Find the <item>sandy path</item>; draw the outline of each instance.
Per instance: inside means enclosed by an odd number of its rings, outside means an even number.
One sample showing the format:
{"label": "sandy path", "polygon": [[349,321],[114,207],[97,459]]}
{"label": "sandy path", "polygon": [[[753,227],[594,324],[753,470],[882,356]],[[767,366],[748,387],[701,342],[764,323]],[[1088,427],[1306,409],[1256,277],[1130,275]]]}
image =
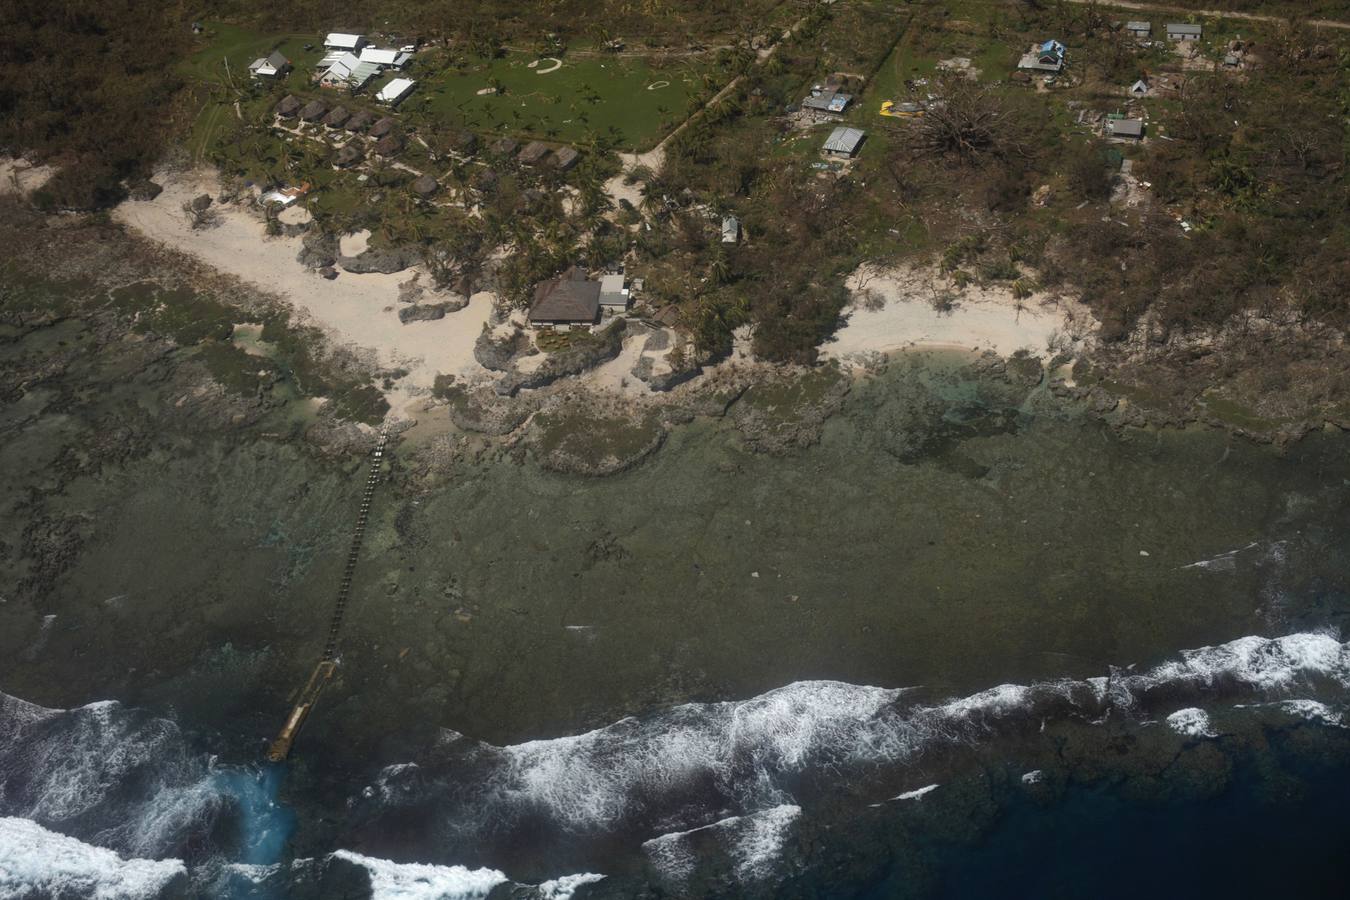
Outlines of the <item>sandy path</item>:
{"label": "sandy path", "polygon": [[1087,336],[1095,325],[1089,312],[1075,304],[1035,295],[1018,303],[1008,289],[970,287],[955,296],[953,308],[942,313],[931,303],[935,290],[942,290],[931,271],[907,269],[880,270],[865,265],[851,275],[846,283],[855,296],[855,306],[847,313],[847,323],[822,347],[821,357],[860,366],[876,355],[923,347],[956,347],[980,351],[990,350],[1007,357],[1022,349],[1040,355],[1051,349],[1067,349]]}
{"label": "sandy path", "polygon": [[468,307],[436,321],[402,324],[397,316],[399,284],[412,278],[415,269],[395,274],[341,274],[335,281],[327,281],[295,262],[302,243],[299,237],[266,237],[261,221],[236,206],[217,206],[217,225],[197,230],[190,228],[181,209],[184,202],[202,193],[216,194],[219,186],[212,175],[197,173],[186,176],[158,176],[165,189],[154,201],[122,203],[113,213],[115,219],[147,238],[193,256],[212,267],[287,298],[306,323],[320,327],[335,343],[353,348],[383,368],[405,367],[410,373],[386,393],[394,415],[400,415],[426,394],[438,373],[472,376],[483,372],[473,357],[473,345],[491,312],[493,296],[484,292],[473,296]]}

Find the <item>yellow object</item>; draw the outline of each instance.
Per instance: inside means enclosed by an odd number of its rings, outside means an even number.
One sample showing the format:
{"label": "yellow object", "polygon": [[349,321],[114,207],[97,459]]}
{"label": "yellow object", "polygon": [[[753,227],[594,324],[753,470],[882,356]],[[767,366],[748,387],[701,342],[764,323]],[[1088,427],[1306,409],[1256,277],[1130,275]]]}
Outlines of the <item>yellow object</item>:
{"label": "yellow object", "polygon": [[921,117],[924,112],[922,107],[916,103],[897,103],[892,100],[886,100],[882,102],[879,114],[886,117],[909,118]]}

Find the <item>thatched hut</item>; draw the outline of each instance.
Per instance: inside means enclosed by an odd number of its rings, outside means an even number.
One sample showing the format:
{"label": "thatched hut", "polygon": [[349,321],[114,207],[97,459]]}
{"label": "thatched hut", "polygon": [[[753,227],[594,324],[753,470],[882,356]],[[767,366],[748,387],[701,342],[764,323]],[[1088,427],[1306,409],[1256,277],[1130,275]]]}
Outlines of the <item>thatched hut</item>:
{"label": "thatched hut", "polygon": [[404,143],[403,138],[399,135],[395,133],[391,133],[378,140],[373,148],[375,153],[383,157],[391,157],[395,155],[403,149]]}
{"label": "thatched hut", "polygon": [[436,194],[439,188],[439,184],[435,178],[429,175],[422,175],[413,181],[411,185],[411,189],[416,195],[422,199],[428,199]]}
{"label": "thatched hut", "polygon": [[338,151],[335,160],[335,164],[340,168],[347,168],[357,164],[363,159],[363,154],[360,148],[353,143],[349,142]]}
{"label": "thatched hut", "polygon": [[384,117],[375,122],[369,131],[369,135],[373,138],[378,139],[382,138],[392,133],[397,124],[397,120],[391,117]]}
{"label": "thatched hut", "polygon": [[350,117],[346,122],[344,127],[348,132],[355,133],[362,132],[369,128],[375,119],[374,115],[370,112],[366,110],[359,110]]}
{"label": "thatched hut", "polygon": [[304,106],[299,112],[299,116],[303,122],[315,122],[321,119],[326,113],[327,109],[324,103],[318,100],[313,100]]}
{"label": "thatched hut", "polygon": [[576,165],[580,158],[580,154],[574,147],[566,146],[555,151],[553,157],[553,163],[560,171],[568,171]]}
{"label": "thatched hut", "polygon": [[289,119],[295,117],[301,108],[302,104],[301,101],[292,95],[286,95],[276,106],[275,111],[280,117]]}
{"label": "thatched hut", "polygon": [[338,106],[329,112],[323,121],[324,125],[330,128],[342,128],[352,115],[342,106]]}

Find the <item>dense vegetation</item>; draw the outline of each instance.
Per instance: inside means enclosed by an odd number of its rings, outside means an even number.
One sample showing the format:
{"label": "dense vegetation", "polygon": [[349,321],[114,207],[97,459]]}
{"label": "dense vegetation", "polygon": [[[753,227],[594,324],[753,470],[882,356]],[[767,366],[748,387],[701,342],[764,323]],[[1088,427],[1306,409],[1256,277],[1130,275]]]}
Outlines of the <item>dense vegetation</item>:
{"label": "dense vegetation", "polygon": [[144,174],[162,151],[175,96],[183,84],[174,74],[174,64],[187,52],[189,32],[168,3],[137,0],[6,0],[0,33],[0,152],[28,154],[57,162],[61,170],[38,199],[50,206],[84,208],[107,205],[122,197],[122,179]]}

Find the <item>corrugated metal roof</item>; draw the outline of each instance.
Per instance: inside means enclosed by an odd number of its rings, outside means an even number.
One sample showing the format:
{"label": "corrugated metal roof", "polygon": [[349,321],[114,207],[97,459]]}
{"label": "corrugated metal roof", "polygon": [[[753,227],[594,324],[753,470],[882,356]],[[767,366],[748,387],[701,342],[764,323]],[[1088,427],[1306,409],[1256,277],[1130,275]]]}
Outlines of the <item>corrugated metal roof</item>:
{"label": "corrugated metal roof", "polygon": [[865,136],[865,132],[860,129],[848,127],[839,127],[834,130],[824,144],[822,148],[825,152],[851,154],[855,153]]}
{"label": "corrugated metal roof", "polygon": [[330,47],[346,49],[356,49],[365,41],[362,35],[343,33],[330,33],[325,37],[324,44],[326,47]]}
{"label": "corrugated metal roof", "polygon": [[415,80],[402,78],[394,78],[377,93],[377,100],[388,103],[396,103],[409,93],[415,85]]}
{"label": "corrugated metal roof", "polygon": [[1183,23],[1169,23],[1166,28],[1168,34],[1188,34],[1198,36],[1202,34],[1202,26]]}

